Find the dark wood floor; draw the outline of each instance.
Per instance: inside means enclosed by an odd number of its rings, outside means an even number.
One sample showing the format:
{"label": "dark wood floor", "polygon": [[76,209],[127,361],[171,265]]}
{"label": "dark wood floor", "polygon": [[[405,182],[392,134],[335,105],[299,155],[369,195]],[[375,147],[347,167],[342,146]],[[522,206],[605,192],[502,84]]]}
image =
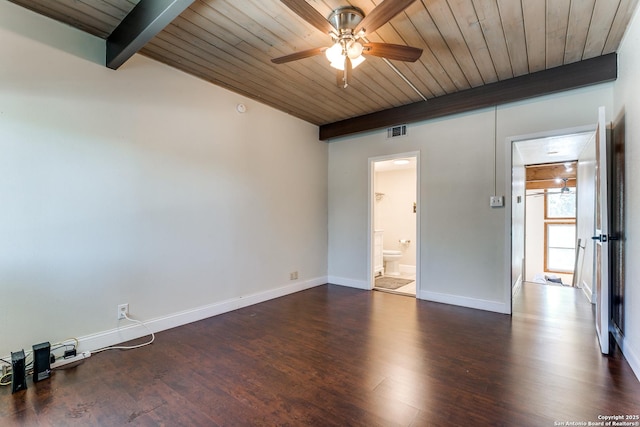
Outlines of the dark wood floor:
{"label": "dark wood floor", "polygon": [[11,395],[8,387],[0,388],[0,425],[102,425],[227,426],[231,425],[408,426],[555,426],[554,422],[599,421],[598,415],[640,414],[640,383],[618,351],[606,358],[599,353],[594,331],[592,309],[577,289],[525,284],[514,304],[513,317],[433,303],[387,293],[363,291],[336,286],[323,286],[157,334],[154,345],[131,351],[114,351],[97,354],[75,368],[55,372],[50,380],[28,385],[28,390]]}

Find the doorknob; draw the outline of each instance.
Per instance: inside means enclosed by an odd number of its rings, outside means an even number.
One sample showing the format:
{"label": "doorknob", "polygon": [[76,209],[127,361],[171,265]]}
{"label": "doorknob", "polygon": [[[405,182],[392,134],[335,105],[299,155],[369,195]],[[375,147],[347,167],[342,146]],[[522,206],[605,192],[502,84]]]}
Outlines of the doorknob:
{"label": "doorknob", "polygon": [[615,241],[619,240],[619,237],[616,235],[596,235],[598,236],[594,236],[590,239],[598,241],[605,243],[603,242],[611,241]]}

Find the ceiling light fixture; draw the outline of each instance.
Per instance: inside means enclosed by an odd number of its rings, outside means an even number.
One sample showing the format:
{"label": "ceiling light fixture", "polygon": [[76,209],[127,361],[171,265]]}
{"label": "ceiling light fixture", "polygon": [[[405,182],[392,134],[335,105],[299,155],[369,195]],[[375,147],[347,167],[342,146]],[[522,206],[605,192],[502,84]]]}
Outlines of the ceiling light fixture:
{"label": "ceiling light fixture", "polygon": [[352,69],[356,68],[359,65],[366,59],[362,54],[363,50],[363,46],[360,42],[351,40],[347,41],[343,39],[337,41],[334,45],[325,51],[325,54],[330,63],[333,68],[343,71],[347,56],[350,60]]}
{"label": "ceiling light fixture", "polygon": [[555,182],[559,184],[561,183],[563,184],[560,190],[559,194],[562,196],[571,194],[571,190],[567,186],[567,185],[569,178],[555,178]]}
{"label": "ceiling light fixture", "polygon": [[407,159],[398,159],[393,161],[393,163],[396,165],[406,165],[410,163],[411,162]]}

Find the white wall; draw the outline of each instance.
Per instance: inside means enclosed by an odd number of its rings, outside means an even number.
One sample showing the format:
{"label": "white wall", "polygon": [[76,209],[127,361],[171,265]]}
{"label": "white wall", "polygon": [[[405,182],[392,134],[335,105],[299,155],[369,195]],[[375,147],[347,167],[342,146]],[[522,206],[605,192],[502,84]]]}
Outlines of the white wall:
{"label": "white wall", "polygon": [[640,379],[640,309],[640,262],[640,199],[640,144],[640,86],[637,81],[640,71],[640,9],[636,8],[635,15],[626,33],[619,51],[618,61],[619,65],[619,77],[615,85],[614,97],[615,101],[614,118],[624,113],[626,126],[626,194],[625,269],[625,336],[622,350]]}
{"label": "white wall", "polygon": [[541,190],[527,190],[526,203],[526,243],[525,247],[526,271],[526,276],[525,280],[532,282],[537,274],[544,274],[544,196],[535,196],[532,194],[539,194]]}
{"label": "white wall", "polygon": [[[338,139],[329,144],[329,279],[335,283],[366,287],[367,271],[367,158],[420,150],[420,186],[421,258],[418,262],[420,266],[421,298],[501,312],[510,312],[511,274],[509,223],[511,215],[511,181],[511,158],[505,156],[512,151],[505,146],[508,137],[592,125],[597,121],[597,108],[601,105],[611,107],[613,103],[613,85],[609,83],[498,107],[497,149],[494,148],[494,109],[487,109],[409,125],[407,137],[388,140],[384,130]],[[494,150],[496,154],[498,194],[507,196],[506,208],[489,208],[489,198],[494,192]]]}
{"label": "white wall", "polygon": [[[132,315],[160,329],[327,281],[327,144],[317,140],[317,127],[138,55],[116,72],[95,62],[104,55],[104,42],[6,2],[0,2],[0,204],[0,287],[3,304],[0,314],[0,356],[43,341],[55,342],[71,336],[86,338],[87,347],[128,337],[117,331],[116,305],[129,302]],[[249,108],[245,114],[236,113],[236,104],[242,102]],[[293,282],[288,278],[291,271],[298,271],[300,280]],[[100,52],[85,56],[87,45]]]}
{"label": "white wall", "polygon": [[[375,229],[384,229],[384,250],[399,250],[403,252],[399,264],[416,267],[416,215],[413,211],[413,205],[416,201],[416,174],[415,169],[398,170],[375,172],[375,191],[386,194],[383,198],[375,201]],[[401,244],[399,240],[411,240],[410,245]]]}
{"label": "white wall", "polygon": [[[512,213],[511,232],[511,279],[512,293],[515,294],[524,280],[525,268],[524,264],[525,256],[525,215],[526,199],[525,195],[526,183],[526,171],[523,158],[517,147],[514,143],[511,148],[512,164],[511,178],[512,182],[511,213]],[[504,202],[509,204],[509,199]]]}

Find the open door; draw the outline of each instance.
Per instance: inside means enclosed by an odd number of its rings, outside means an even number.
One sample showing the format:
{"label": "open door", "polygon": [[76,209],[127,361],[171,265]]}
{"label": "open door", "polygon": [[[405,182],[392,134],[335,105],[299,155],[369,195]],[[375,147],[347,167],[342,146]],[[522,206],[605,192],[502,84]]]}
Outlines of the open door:
{"label": "open door", "polygon": [[605,118],[605,108],[600,106],[598,114],[598,125],[596,131],[596,199],[595,232],[593,239],[595,243],[594,254],[595,259],[594,274],[594,281],[596,289],[596,329],[602,353],[609,354],[609,336],[610,324],[609,297],[610,293],[608,243],[609,239],[608,220],[608,190],[607,167],[607,132]]}

